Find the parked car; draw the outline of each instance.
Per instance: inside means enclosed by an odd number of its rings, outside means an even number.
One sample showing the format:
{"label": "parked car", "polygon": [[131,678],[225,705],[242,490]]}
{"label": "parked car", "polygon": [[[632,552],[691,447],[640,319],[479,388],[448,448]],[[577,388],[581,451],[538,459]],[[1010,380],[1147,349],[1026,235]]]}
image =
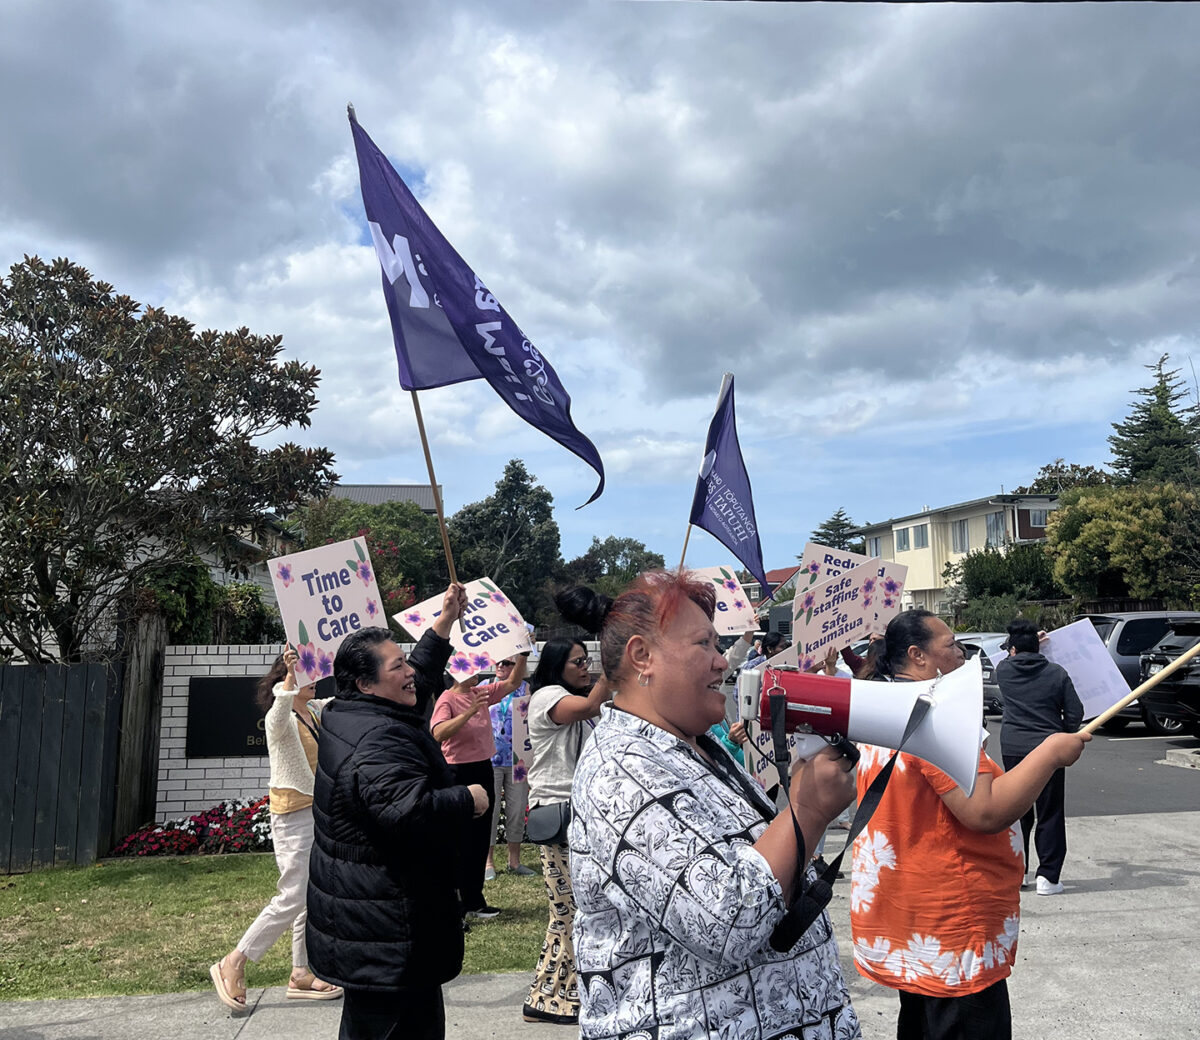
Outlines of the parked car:
{"label": "parked car", "polygon": [[[1007,651],[999,649],[1007,639],[1007,633],[984,632],[982,633],[956,633],[956,639],[967,648],[983,654],[983,698],[985,715],[1001,715],[1003,711],[1003,698],[998,684],[995,678],[995,667],[1003,657],[1007,656]],[[969,652],[968,657],[975,656],[975,652]]]}
{"label": "parked car", "polygon": [[[1200,621],[1200,611],[1144,611],[1140,612],[1117,612],[1108,614],[1078,615],[1074,620],[1088,619],[1093,624],[1131,690],[1141,682],[1141,655],[1161,640],[1175,622]],[[1135,702],[1105,724],[1105,730],[1116,731],[1122,729],[1132,721],[1141,720],[1150,732],[1159,735],[1168,735],[1182,731],[1182,723],[1176,718],[1159,714],[1141,702]]]}
{"label": "parked car", "polygon": [[[1200,660],[1194,658],[1185,665],[1146,693],[1141,699],[1146,709],[1156,719],[1174,724],[1196,737],[1200,737]],[[1175,619],[1162,639],[1141,656],[1141,680],[1147,680],[1200,641],[1200,620],[1183,620]]]}

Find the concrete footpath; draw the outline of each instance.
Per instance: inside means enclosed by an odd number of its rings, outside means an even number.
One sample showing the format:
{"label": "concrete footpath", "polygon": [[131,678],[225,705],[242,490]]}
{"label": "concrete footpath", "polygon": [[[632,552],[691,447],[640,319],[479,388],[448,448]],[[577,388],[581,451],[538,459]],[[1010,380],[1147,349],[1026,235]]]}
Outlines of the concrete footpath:
{"label": "concrete footpath", "polygon": [[[1064,895],[1045,898],[1024,890],[1017,965],[1010,980],[1015,1036],[1021,1040],[1136,1040],[1140,1038],[1200,1038],[1200,811],[1071,819],[1068,824],[1068,851]],[[288,1001],[282,988],[249,991],[249,1013],[229,1014],[211,991],[136,997],[0,1003],[0,1040],[137,1040],[166,1037],[176,1040],[330,1040],[337,1036],[340,1002]],[[528,975],[463,976],[446,987],[448,1037],[468,1040],[574,1037],[578,1029],[525,1023],[519,1015]],[[896,994],[867,983],[853,969],[849,954],[849,881],[837,884],[831,910],[841,947],[843,963],[866,1040],[895,1037]],[[830,831],[828,851],[837,851],[836,831]]]}

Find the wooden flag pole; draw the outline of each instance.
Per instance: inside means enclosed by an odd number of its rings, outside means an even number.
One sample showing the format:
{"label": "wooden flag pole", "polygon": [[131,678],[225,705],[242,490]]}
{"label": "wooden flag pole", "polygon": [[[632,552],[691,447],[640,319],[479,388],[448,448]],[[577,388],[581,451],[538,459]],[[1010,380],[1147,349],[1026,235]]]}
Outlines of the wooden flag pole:
{"label": "wooden flag pole", "polygon": [[1160,671],[1134,689],[1126,696],[1080,729],[1080,733],[1092,733],[1120,711],[1147,691],[1172,674],[1184,664],[1200,654],[1200,641],[1182,654]]}
{"label": "wooden flag pole", "polygon": [[690,537],[690,533],[692,526],[690,522],[687,526],[684,543],[679,566],[679,570],[682,572]]}
{"label": "wooden flag pole", "polygon": [[447,561],[450,580],[454,584],[459,584],[452,553],[442,504],[427,438],[417,392],[412,389],[411,394],[420,437],[427,466],[443,547]]}

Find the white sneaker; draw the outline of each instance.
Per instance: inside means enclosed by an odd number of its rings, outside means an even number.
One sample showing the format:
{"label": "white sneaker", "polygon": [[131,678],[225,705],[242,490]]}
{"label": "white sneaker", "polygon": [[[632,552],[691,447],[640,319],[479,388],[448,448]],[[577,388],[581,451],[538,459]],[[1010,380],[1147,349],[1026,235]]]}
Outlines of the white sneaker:
{"label": "white sneaker", "polygon": [[1034,874],[1030,872],[1025,873],[1020,887],[1023,889],[1028,888],[1034,884],[1035,878]]}
{"label": "white sneaker", "polygon": [[1036,884],[1036,891],[1038,895],[1046,896],[1060,894],[1064,892],[1064,885],[1060,882],[1051,882],[1043,876],[1038,876]]}

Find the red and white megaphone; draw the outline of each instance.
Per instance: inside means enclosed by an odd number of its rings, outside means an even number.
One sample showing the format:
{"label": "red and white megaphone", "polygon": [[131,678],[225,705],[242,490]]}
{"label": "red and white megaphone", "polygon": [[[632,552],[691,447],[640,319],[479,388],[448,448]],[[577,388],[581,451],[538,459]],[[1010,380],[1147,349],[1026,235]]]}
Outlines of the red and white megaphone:
{"label": "red and white megaphone", "polygon": [[978,654],[954,671],[931,680],[907,682],[881,682],[815,674],[767,665],[760,669],[744,670],[739,677],[739,712],[744,721],[756,717],[767,732],[771,732],[771,692],[786,696],[786,732],[816,733],[824,737],[844,736],[852,741],[898,749],[917,701],[926,700],[928,709],[904,744],[904,751],[925,760],[950,776],[969,797],[973,793],[983,739],[982,669]]}

